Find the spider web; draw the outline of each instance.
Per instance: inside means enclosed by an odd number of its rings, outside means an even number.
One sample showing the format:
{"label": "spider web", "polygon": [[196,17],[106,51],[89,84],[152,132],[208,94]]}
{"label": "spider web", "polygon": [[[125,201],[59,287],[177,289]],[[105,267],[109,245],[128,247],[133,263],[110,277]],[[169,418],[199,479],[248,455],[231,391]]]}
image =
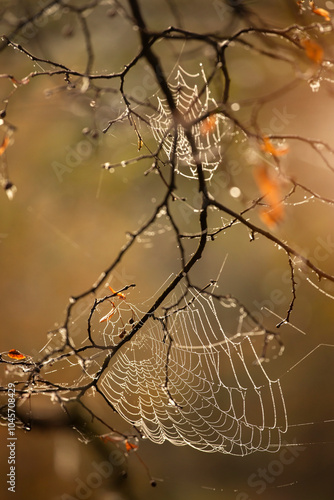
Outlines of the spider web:
{"label": "spider web", "polygon": [[[202,65],[199,73],[193,74],[186,72],[182,67],[178,66],[175,76],[170,78],[176,83],[169,83],[169,87],[173,96],[176,107],[187,124],[195,122],[190,128],[193,135],[198,153],[198,159],[201,163],[207,179],[210,179],[222,160],[222,137],[231,135],[230,129],[232,125],[228,119],[221,114],[217,113],[208,118],[207,113],[218,108],[217,102],[212,96]],[[185,135],[184,127],[179,123],[175,132],[173,117],[166,99],[157,97],[158,105],[157,113],[149,117],[150,123],[154,137],[171,161],[175,149],[175,162],[176,172],[188,178],[197,178],[197,172],[195,160],[189,143]],[[204,85],[202,90],[197,89],[199,85],[189,86],[187,80],[198,78]],[[176,131],[176,145],[174,135]],[[203,117],[202,122],[199,117]]]}
{"label": "spider web", "polygon": [[[192,298],[186,305],[166,314],[164,319],[151,318],[117,354],[110,368],[101,381],[101,389],[120,415],[153,442],[160,444],[166,440],[178,446],[189,445],[196,449],[207,452],[218,452],[235,455],[245,455],[258,451],[278,451],[281,441],[281,434],[287,431],[287,419],[284,401],[279,380],[270,380],[258,358],[249,335],[241,334],[242,317],[239,321],[239,330],[232,339],[227,337],[221,326],[212,297],[192,292]],[[119,332],[124,330],[113,317],[102,334],[107,345],[114,345],[119,342]],[[131,305],[131,313],[133,317],[138,314]]]}

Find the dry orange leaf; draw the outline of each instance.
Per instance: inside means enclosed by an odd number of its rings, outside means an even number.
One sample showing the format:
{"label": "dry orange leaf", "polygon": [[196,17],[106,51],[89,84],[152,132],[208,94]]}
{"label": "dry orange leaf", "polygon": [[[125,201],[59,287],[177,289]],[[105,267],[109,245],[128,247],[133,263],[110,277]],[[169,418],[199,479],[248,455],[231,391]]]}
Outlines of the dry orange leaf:
{"label": "dry orange leaf", "polygon": [[313,13],[322,17],[327,21],[329,21],[331,20],[330,13],[326,10],[322,8],[319,8],[315,7],[314,1],[310,1],[309,3]]}
{"label": "dry orange leaf", "polygon": [[211,115],[206,118],[206,119],[202,121],[200,128],[200,131],[202,135],[204,135],[213,131],[216,125],[216,117],[215,115]]}
{"label": "dry orange leaf", "polygon": [[280,202],[281,197],[280,188],[280,184],[277,179],[269,174],[268,169],[265,165],[262,165],[257,167],[254,171],[254,176],[261,193],[267,200],[271,206],[276,205]]}
{"label": "dry orange leaf", "polygon": [[120,435],[114,435],[116,434],[111,435],[105,434],[106,435],[101,435],[100,438],[104,443],[113,442],[111,443],[116,443],[124,440],[124,437]]}
{"label": "dry orange leaf", "polygon": [[289,147],[287,146],[283,148],[276,148],[272,143],[268,137],[264,136],[263,139],[263,143],[261,146],[261,150],[274,156],[279,157],[277,156],[282,156],[288,153],[289,149]]}
{"label": "dry orange leaf", "polygon": [[267,227],[272,228],[276,226],[280,222],[284,219],[284,209],[282,203],[268,209],[261,209],[260,213],[259,214],[261,219],[265,224]]}
{"label": "dry orange leaf", "polygon": [[309,39],[305,39],[300,42],[305,51],[307,57],[314,62],[318,64],[321,64],[323,60],[324,52],[322,47],[314,41]]}
{"label": "dry orange leaf", "polygon": [[3,141],[0,147],[0,156],[3,155],[3,154],[7,148],[9,144],[9,136],[6,134],[4,137]]}
{"label": "dry orange leaf", "polygon": [[22,354],[22,353],[15,349],[11,349],[7,354],[10,358],[18,360],[21,360],[26,358],[26,356]]}
{"label": "dry orange leaf", "polygon": [[134,451],[138,449],[138,445],[131,443],[127,440],[125,440],[125,443],[126,451],[129,452],[133,450],[134,450]]}
{"label": "dry orange leaf", "polygon": [[278,178],[270,174],[267,167],[264,165],[260,165],[254,171],[254,177],[260,191],[268,207],[261,209],[260,216],[263,222],[269,227],[273,227],[283,220],[284,216],[284,207],[281,200],[282,199],[281,192],[281,184]]}

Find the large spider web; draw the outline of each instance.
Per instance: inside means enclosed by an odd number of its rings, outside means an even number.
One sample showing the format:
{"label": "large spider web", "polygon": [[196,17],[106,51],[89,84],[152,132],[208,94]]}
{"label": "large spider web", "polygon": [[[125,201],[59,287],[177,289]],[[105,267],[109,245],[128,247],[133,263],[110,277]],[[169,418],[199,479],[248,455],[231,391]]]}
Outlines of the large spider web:
{"label": "large spider web", "polygon": [[[159,445],[166,440],[176,445],[189,445],[204,452],[219,452],[236,455],[246,455],[256,451],[276,451],[280,448],[281,436],[287,429],[287,419],[284,401],[279,380],[270,380],[258,358],[249,335],[238,333],[231,338],[227,337],[222,328],[211,296],[196,293],[185,305],[167,314],[163,320],[151,319],[124,345],[113,359],[109,370],[101,381],[101,389],[118,413],[129,423],[136,426],[144,436]],[[107,345],[116,345],[124,334],[124,322],[119,323],[113,316],[104,329],[103,336]],[[131,324],[137,315],[135,309],[131,306]],[[119,310],[119,317],[125,317],[125,310]],[[238,324],[242,330],[242,316]]]}
{"label": "large spider web", "polygon": [[[191,128],[198,154],[198,159],[201,163],[206,176],[209,180],[222,160],[222,141],[224,136],[231,137],[231,123],[226,117],[219,113],[208,116],[208,112],[216,110],[218,105],[212,96],[202,65],[199,73],[193,74],[186,72],[182,67],[178,66],[174,77],[169,78],[176,83],[169,83],[169,87],[173,96],[176,106],[186,123],[194,123]],[[184,128],[180,123],[177,128],[175,132],[173,117],[166,99],[157,96],[158,106],[157,113],[149,117],[152,130],[155,139],[165,152],[170,161],[175,151],[175,166],[178,173],[189,178],[196,178],[197,174],[196,164],[192,150],[185,134]],[[197,84],[191,86],[186,82],[191,79],[199,79],[203,87],[200,91]],[[176,131],[176,143],[174,135]]]}

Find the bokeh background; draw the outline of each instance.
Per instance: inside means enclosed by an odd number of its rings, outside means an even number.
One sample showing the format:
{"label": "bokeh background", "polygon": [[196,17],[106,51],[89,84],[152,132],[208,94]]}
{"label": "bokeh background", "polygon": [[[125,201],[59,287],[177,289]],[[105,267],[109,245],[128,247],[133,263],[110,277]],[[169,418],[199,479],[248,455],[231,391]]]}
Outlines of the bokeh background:
{"label": "bokeh background", "polygon": [[[18,88],[9,100],[6,119],[17,128],[14,144],[6,151],[11,178],[19,190],[11,202],[0,192],[0,289],[1,353],[13,348],[36,357],[48,340],[47,333],[62,322],[69,297],[88,289],[127,241],[126,231],[135,231],[150,214],[164,191],[156,175],[143,176],[152,162],[139,163],[107,173],[100,165],[137,156],[137,136],[127,121],[114,126],[104,136],[101,131],[123,108],[117,92],[97,101],[92,94],[65,89],[63,77],[41,76]],[[158,446],[143,440],[138,451],[158,486],[152,489],[146,469],[134,453],[115,467],[112,474],[94,483],[94,464],[106,460],[114,445],[94,440],[87,443],[74,431],[63,427],[60,413],[58,428],[37,427],[30,432],[18,432],[17,449],[17,498],[63,500],[76,498],[100,500],[146,499],[296,499],[331,498],[334,443],[333,360],[333,301],[300,278],[297,298],[291,321],[296,328],[282,327],[285,354],[277,358],[275,347],[265,368],[271,378],[281,378],[290,426],[284,441],[300,445],[288,449],[289,463],[279,454],[258,453],[245,458],[214,454],[208,455],[187,447],[177,448],[168,443]],[[192,276],[202,285],[216,278],[226,257],[218,291],[235,295],[272,327],[278,320],[261,305],[284,317],[291,298],[286,255],[260,237],[251,243],[247,231],[239,227],[227,232],[212,243]],[[322,82],[317,93],[309,85],[310,69],[303,60],[301,83],[265,106],[260,119],[263,130],[271,129],[274,117],[281,117],[282,133],[318,137],[332,145],[333,92],[330,82]],[[160,287],[180,268],[175,241],[162,221],[154,236],[145,235],[111,277],[114,288],[133,282],[137,285],[130,298],[138,307],[152,298]],[[82,72],[88,59],[78,20],[70,11],[55,9],[46,19],[32,22],[15,39],[38,57],[57,61]],[[86,13],[95,53],[94,71],[101,74],[120,70],[138,53],[138,33],[111,1]],[[229,36],[241,24],[232,8],[223,2],[141,0],[143,14],[152,31],[181,23],[188,29],[200,32],[220,31]],[[239,120],[249,120],[248,100],[267,94],[296,77],[290,65],[285,65],[236,46],[226,56],[232,80],[231,101],[240,103]],[[333,208],[317,201],[288,207],[286,219],[275,233],[315,261],[319,244],[325,256],[319,265],[333,275]],[[256,186],[236,146],[210,187],[220,201],[240,210],[256,196]],[[333,199],[334,187],[333,175],[321,165],[318,156],[304,146],[293,145],[284,165],[288,173],[324,196]],[[210,68],[211,51],[199,44],[160,43],[155,47],[168,73],[178,61],[188,72],[197,72],[199,62]],[[271,26],[285,27],[296,22],[307,23],[315,20],[310,12],[300,16],[295,1],[255,1],[242,2]],[[0,53],[1,72],[21,79],[31,72],[48,69],[47,63],[34,63],[18,51],[7,48]],[[154,96],[158,88],[144,62],[128,74],[124,91],[141,100]],[[16,21],[37,11],[35,1],[1,2],[1,34],[9,34]],[[7,468],[6,429],[1,427],[1,498],[14,498],[4,485]],[[44,417],[57,415],[57,409],[47,401],[37,400],[31,411]],[[196,201],[196,185],[182,178],[178,184],[188,198]],[[5,100],[15,87],[6,77],[0,80],[0,97]],[[182,215],[183,230],[190,231],[197,227],[191,213]],[[324,31],[323,41],[328,59],[332,58],[332,33]],[[112,415],[104,415],[109,423],[131,432],[130,428]],[[243,194],[242,201],[231,198],[229,186],[237,185]],[[140,131],[153,148],[155,142],[148,128]],[[272,291],[281,290],[286,300],[276,303]],[[334,2],[319,2],[319,6],[334,12]],[[333,295],[333,285],[324,282],[323,289]],[[6,386],[8,378],[2,366],[1,383]],[[86,5],[78,0],[71,5]],[[117,81],[109,87],[119,88]]]}

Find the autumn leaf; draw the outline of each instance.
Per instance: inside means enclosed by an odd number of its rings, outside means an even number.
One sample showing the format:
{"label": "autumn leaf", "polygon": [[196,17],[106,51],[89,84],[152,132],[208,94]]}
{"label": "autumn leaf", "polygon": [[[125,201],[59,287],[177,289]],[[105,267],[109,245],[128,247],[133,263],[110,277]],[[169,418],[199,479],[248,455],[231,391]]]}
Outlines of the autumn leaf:
{"label": "autumn leaf", "polygon": [[202,121],[200,128],[201,135],[205,135],[212,132],[214,129],[216,125],[216,117],[215,115],[211,115]]}
{"label": "autumn leaf", "polygon": [[288,153],[289,149],[289,147],[288,146],[281,148],[276,148],[272,143],[268,137],[265,136],[261,139],[263,140],[263,144],[261,146],[261,150],[272,155],[276,157],[281,156],[282,156]]}
{"label": "autumn leaf", "polygon": [[323,60],[324,52],[322,47],[314,41],[309,39],[305,39],[300,42],[302,47],[304,48],[306,55],[309,59],[317,64],[321,64]]}
{"label": "autumn leaf", "polygon": [[262,208],[259,213],[259,215],[261,219],[267,227],[272,228],[277,226],[284,218],[284,209],[282,203],[279,204],[273,207],[267,208]]}
{"label": "autumn leaf", "polygon": [[22,353],[15,349],[11,349],[7,354],[10,358],[17,360],[21,360],[26,358],[26,356],[22,354]]}
{"label": "autumn leaf", "polygon": [[260,217],[265,224],[270,228],[275,226],[284,219],[284,207],[281,200],[282,199],[281,192],[281,184],[278,178],[269,172],[269,169],[264,165],[260,165],[254,171],[254,177],[260,191],[268,207],[262,208],[260,212]]}
{"label": "autumn leaf", "polygon": [[309,3],[313,13],[322,17],[327,21],[330,21],[331,19],[330,15],[328,11],[322,8],[319,8],[315,7],[314,1],[310,1]]}
{"label": "autumn leaf", "polygon": [[113,317],[116,311],[116,307],[114,303],[112,303],[113,309],[106,315],[102,317],[99,321],[101,323],[105,321],[107,321],[112,317]]}
{"label": "autumn leaf", "polygon": [[254,176],[257,184],[262,195],[262,196],[266,197],[270,205],[274,205],[278,204],[281,198],[280,193],[280,187],[278,179],[269,174],[269,169],[264,165],[262,165],[257,167],[254,171]]}
{"label": "autumn leaf", "polygon": [[120,435],[112,434],[114,435],[105,434],[103,435],[101,435],[100,438],[103,441],[101,442],[107,443],[109,442],[116,443],[116,444],[121,441],[124,441],[124,437]]}
{"label": "autumn leaf", "polygon": [[[113,309],[106,315],[101,318],[99,322],[101,323],[105,321],[108,321],[115,313],[117,309],[117,308],[114,303],[110,301],[113,307]],[[123,293],[119,292],[118,293],[110,286],[108,287],[112,293],[113,294],[123,300],[127,299],[126,298],[126,297]]]}
{"label": "autumn leaf", "polygon": [[15,88],[16,88],[20,85],[25,85],[29,83],[30,81],[29,77],[25,77],[21,80],[17,80],[14,76],[11,76],[10,79],[12,82]]}

